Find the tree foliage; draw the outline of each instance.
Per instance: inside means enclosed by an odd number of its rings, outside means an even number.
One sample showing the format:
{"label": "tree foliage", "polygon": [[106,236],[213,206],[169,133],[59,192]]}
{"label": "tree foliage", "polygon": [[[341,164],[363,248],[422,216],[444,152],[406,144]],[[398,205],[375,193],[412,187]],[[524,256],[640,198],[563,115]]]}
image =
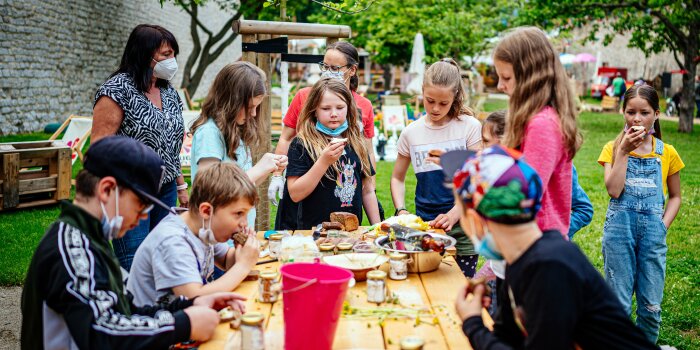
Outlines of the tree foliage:
{"label": "tree foliage", "polygon": [[378,0],[363,13],[355,14],[322,13],[309,17],[312,21],[350,25],[353,31],[352,43],[364,48],[371,53],[372,60],[380,64],[405,64],[410,60],[413,41],[416,33],[421,32],[424,37],[427,63],[445,57],[451,57],[459,60],[462,56],[479,54],[487,48],[487,39],[496,36],[498,32],[506,28],[514,12],[515,2],[500,0],[477,1],[473,0],[408,0],[400,1]]}
{"label": "tree foliage", "polygon": [[680,69],[687,71],[683,78],[682,101],[680,107],[680,117],[679,130],[683,132],[691,132],[694,106],[694,77],[697,73],[698,58],[700,54],[700,1],[674,0],[617,1],[613,2],[598,0],[564,0],[560,1],[538,0],[531,0],[519,19],[524,23],[532,23],[547,27],[559,27],[565,29],[571,29],[587,24],[592,28],[588,40],[597,40],[601,28],[611,28],[614,33],[607,33],[603,39],[604,44],[609,44],[616,33],[631,33],[628,46],[641,49],[647,56],[667,50],[671,51]]}
{"label": "tree foliage", "polygon": [[[236,39],[237,35],[231,31],[231,24],[242,17],[251,20],[259,20],[276,21],[280,20],[280,8],[281,0],[159,0],[162,7],[166,2],[171,2],[184,11],[190,16],[190,33],[193,43],[193,48],[183,68],[183,80],[180,87],[186,88],[192,96],[196,92],[207,67],[218,58],[229,45]],[[328,12],[341,13],[359,13],[370,7],[375,0],[343,0],[342,2],[290,0],[285,2],[286,11],[289,17],[284,20],[306,21],[308,16],[312,15],[316,12],[323,12],[324,7]],[[213,4],[218,7],[222,15],[229,18],[220,28],[212,28],[210,23],[200,17],[200,7],[209,4]]]}

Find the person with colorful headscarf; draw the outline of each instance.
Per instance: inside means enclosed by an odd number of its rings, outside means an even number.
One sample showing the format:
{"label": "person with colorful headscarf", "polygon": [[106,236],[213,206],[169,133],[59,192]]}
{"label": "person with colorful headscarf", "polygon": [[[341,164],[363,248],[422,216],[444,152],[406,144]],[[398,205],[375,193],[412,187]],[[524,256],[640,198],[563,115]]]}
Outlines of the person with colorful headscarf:
{"label": "person with colorful headscarf", "polygon": [[451,178],[456,204],[461,214],[460,223],[474,244],[477,253],[488,258],[506,261],[506,277],[498,292],[500,308],[495,317],[493,332],[486,329],[482,319],[482,308],[488,306],[490,299],[482,283],[471,280],[460,290],[455,304],[457,313],[463,322],[462,328],[474,349],[569,349],[573,348],[596,349],[656,349],[634,325],[624,313],[621,305],[601,276],[576,245],[567,241],[560,232],[553,230],[541,231],[535,220],[542,201],[542,181],[533,168],[525,162],[522,153],[500,146],[494,146],[485,149],[475,156],[455,156],[456,151],[446,153],[440,159],[445,171],[454,174]]}

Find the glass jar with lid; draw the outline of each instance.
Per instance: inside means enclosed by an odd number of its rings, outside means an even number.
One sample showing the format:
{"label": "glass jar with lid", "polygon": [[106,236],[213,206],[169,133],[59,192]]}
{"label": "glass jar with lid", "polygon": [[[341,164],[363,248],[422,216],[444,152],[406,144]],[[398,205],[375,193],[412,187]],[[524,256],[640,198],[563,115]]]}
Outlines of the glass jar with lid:
{"label": "glass jar with lid", "polygon": [[259,280],[259,286],[258,301],[264,303],[275,303],[278,299],[280,289],[279,280],[279,274],[275,271],[266,271],[260,273]]}
{"label": "glass jar with lid", "polygon": [[400,342],[400,349],[403,350],[422,350],[424,345],[424,340],[421,338],[417,336],[407,336],[403,338],[402,338]]}
{"label": "glass jar with lid", "polygon": [[337,250],[338,248],[337,254],[345,254],[352,253],[353,244],[347,242],[337,243]]}
{"label": "glass jar with lid", "polygon": [[393,280],[405,280],[408,274],[407,267],[407,255],[403,253],[391,253],[390,256],[390,270],[389,277]]}
{"label": "glass jar with lid", "polygon": [[264,339],[264,327],[263,329],[264,316],[260,313],[248,312],[241,317],[241,350],[265,350]]}
{"label": "glass jar with lid", "polygon": [[281,245],[281,241],[284,236],[284,234],[280,233],[276,233],[269,236],[269,253],[271,258],[278,258],[280,250]]}
{"label": "glass jar with lid", "polygon": [[380,270],[372,270],[367,273],[367,301],[374,303],[382,303],[385,301],[387,292],[386,285],[386,279],[387,275],[384,271]]}
{"label": "glass jar with lid", "polygon": [[331,243],[322,243],[319,245],[319,249],[322,256],[331,256],[335,254],[335,245]]}

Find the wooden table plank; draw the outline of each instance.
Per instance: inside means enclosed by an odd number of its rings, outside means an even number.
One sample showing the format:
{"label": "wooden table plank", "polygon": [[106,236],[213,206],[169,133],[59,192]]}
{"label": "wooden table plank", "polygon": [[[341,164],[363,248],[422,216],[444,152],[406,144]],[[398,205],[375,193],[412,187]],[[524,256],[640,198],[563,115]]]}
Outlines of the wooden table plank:
{"label": "wooden table plank", "polygon": [[[386,320],[383,328],[384,334],[385,345],[387,349],[399,349],[400,340],[404,337],[411,335],[417,336],[425,340],[425,349],[448,349],[447,344],[438,325],[428,324],[422,323],[416,326],[415,320],[390,320]],[[433,311],[423,285],[418,274],[409,274],[408,278],[402,281],[386,280],[390,291],[398,296],[400,305],[395,306],[400,307],[418,309],[424,308],[430,311]],[[429,316],[425,321],[432,321]]]}
{"label": "wooden table plank", "polygon": [[443,336],[447,342],[450,349],[472,349],[467,339],[464,335],[461,328],[462,323],[454,309],[454,305],[459,289],[465,285],[466,279],[459,268],[455,260],[451,257],[447,257],[444,261],[450,263],[451,266],[441,262],[439,269],[430,273],[420,274],[421,280],[431,304],[438,317]]}
{"label": "wooden table plank", "polygon": [[[333,349],[384,349],[384,344],[382,330],[377,321],[373,321],[364,319],[354,319],[341,316],[334,339]],[[359,282],[349,290],[346,296],[346,300],[351,307],[364,308],[376,307],[376,304],[367,302],[366,286],[366,282]]]}

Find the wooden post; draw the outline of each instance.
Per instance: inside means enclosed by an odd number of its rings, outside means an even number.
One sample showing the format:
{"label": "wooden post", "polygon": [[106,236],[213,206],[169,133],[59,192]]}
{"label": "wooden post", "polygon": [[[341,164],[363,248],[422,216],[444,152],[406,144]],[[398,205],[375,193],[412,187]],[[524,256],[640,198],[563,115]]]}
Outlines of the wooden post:
{"label": "wooden post", "polygon": [[[254,52],[243,52],[242,55],[242,60],[249,62],[255,65],[257,65],[256,57],[256,53]],[[242,37],[242,42],[247,43],[255,43],[256,41],[256,35],[254,34],[244,34]]]}
{"label": "wooden post", "polygon": [[19,203],[19,171],[20,157],[19,153],[7,153],[3,155],[3,175],[2,190],[3,208],[11,208],[16,207]]}
{"label": "wooden post", "polygon": [[350,38],[352,33],[350,27],[345,25],[335,25],[311,23],[278,22],[270,21],[244,20],[236,20],[232,25],[232,29],[234,33],[243,34],[265,34],[288,35],[298,35],[314,37]]}
{"label": "wooden post", "polygon": [[[261,104],[260,115],[258,116],[261,147],[256,152],[253,157],[256,162],[266,153],[271,151],[271,100],[269,95],[271,92],[271,77],[272,73],[271,54],[257,54],[257,59],[258,67],[264,71],[266,75],[266,88],[267,94]],[[270,181],[268,176],[261,185],[257,186],[259,200],[256,209],[257,214],[256,219],[256,227],[265,230],[270,229],[270,212],[269,208],[270,204],[267,192]],[[258,40],[266,40],[272,37],[268,34],[258,34]]]}
{"label": "wooden post", "polygon": [[[68,199],[70,195],[72,173],[71,150],[67,148],[58,150],[57,161],[57,189],[53,199],[60,200]],[[54,173],[53,171],[49,171],[50,175]]]}

